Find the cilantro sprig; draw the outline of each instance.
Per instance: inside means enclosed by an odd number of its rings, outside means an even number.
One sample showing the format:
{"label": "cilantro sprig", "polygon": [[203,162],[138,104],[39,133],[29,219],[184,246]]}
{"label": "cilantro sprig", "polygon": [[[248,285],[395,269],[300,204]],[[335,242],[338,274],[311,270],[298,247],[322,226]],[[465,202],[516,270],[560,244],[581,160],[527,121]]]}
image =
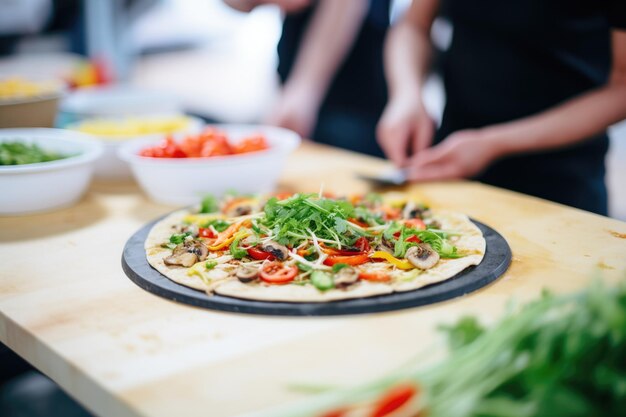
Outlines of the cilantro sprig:
{"label": "cilantro sprig", "polygon": [[[394,256],[399,257],[404,257],[408,249],[412,246],[418,245],[414,242],[406,242],[412,236],[418,237],[420,241],[427,243],[439,254],[441,258],[459,258],[465,256],[457,252],[457,248],[447,240],[448,235],[445,231],[433,230],[432,229],[420,230],[407,227],[398,223],[392,223],[385,231],[383,235],[387,240],[391,241],[395,240],[394,251]],[[395,239],[394,235],[400,231],[399,237]]]}
{"label": "cilantro sprig", "polygon": [[369,236],[369,233],[362,228],[351,223],[347,219],[355,216],[355,208],[349,201],[321,198],[316,194],[297,194],[282,201],[272,197],[265,205],[265,218],[260,221],[262,225],[271,230],[275,240],[282,244],[295,246],[303,240],[311,238],[311,233],[315,235],[317,239],[333,242],[337,245],[351,246],[360,236]]}

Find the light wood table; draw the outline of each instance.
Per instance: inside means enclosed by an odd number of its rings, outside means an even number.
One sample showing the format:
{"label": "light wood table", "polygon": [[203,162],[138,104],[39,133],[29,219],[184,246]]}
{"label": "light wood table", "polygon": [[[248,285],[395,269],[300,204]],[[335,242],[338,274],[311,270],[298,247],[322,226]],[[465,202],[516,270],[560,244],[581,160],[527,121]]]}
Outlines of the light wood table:
{"label": "light wood table", "polygon": [[[398,366],[418,352],[441,343],[435,327],[468,313],[477,314],[488,321],[498,319],[511,296],[521,301],[537,296],[544,287],[563,293],[584,287],[598,269],[608,282],[623,279],[626,268],[626,224],[617,221],[518,194],[470,182],[420,185],[412,189],[434,207],[446,207],[464,212],[500,231],[510,243],[514,257],[511,267],[502,279],[472,295],[431,306],[373,315],[314,318],[280,318],[215,312],[173,303],[141,290],[125,276],[119,264],[124,243],[140,226],[173,208],[150,203],[133,184],[113,186],[95,183],[88,195],[75,207],[51,213],[24,217],[0,218],[0,340],[53,379],[90,410],[102,416],[213,416],[272,415],[273,409],[303,400],[307,396],[289,389],[293,383],[328,384],[350,384],[376,377]],[[307,144],[289,160],[281,185],[285,190],[316,191],[323,181],[326,189],[344,193],[368,191],[368,185],[353,178],[354,171],[373,172],[386,168],[386,162],[335,149]],[[426,354],[425,361],[436,355]]]}

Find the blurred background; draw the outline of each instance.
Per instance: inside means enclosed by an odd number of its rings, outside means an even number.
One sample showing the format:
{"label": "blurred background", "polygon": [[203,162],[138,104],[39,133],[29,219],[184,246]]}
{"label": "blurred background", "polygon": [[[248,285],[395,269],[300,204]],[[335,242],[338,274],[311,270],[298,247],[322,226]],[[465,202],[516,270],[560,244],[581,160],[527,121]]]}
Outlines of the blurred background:
{"label": "blurred background", "polygon": [[[76,91],[97,86],[108,88],[119,85],[143,91],[159,92],[158,99],[141,104],[156,112],[181,110],[209,121],[250,123],[261,121],[277,97],[279,90],[276,47],[281,34],[282,16],[275,6],[262,6],[247,14],[234,11],[219,0],[0,0],[0,75],[18,75],[36,78],[61,77]],[[14,356],[11,369],[0,369],[0,413],[3,417],[35,415],[88,415],[85,411],[60,392],[53,383],[32,371],[13,378],[29,367]],[[626,174],[626,122],[610,129],[611,147],[608,157],[608,183],[610,194],[610,216],[626,221],[626,188],[622,185]],[[440,81],[434,75],[425,90],[425,102],[434,116],[440,116],[444,103],[444,93]],[[85,104],[69,96],[61,105],[61,111],[57,124],[73,122],[73,111]],[[432,36],[440,41],[434,43],[444,47],[449,28],[444,25],[435,25]],[[403,12],[410,0],[397,0],[392,3],[391,13],[392,19]],[[7,357],[12,354],[5,350],[1,353]]]}

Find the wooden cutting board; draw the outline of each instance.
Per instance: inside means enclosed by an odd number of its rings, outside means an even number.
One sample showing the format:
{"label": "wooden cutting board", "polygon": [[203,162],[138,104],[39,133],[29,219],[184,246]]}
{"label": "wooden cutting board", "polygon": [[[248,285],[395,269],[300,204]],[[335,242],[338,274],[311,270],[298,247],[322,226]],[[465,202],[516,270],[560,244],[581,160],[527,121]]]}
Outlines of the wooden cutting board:
{"label": "wooden cutting board", "polygon": [[[124,275],[120,260],[125,241],[145,223],[173,209],[147,201],[134,184],[96,184],[77,206],[49,214],[0,218],[0,340],[52,378],[92,412],[109,416],[271,416],[276,408],[305,399],[307,395],[288,389],[294,384],[349,384],[377,377],[420,353],[427,364],[444,354],[436,327],[466,314],[477,314],[488,322],[500,317],[508,300],[524,301],[538,296],[544,287],[560,293],[581,289],[599,274],[612,283],[626,278],[626,223],[473,182],[453,182],[408,187],[432,206],[462,211],[494,228],[508,240],[513,252],[513,262],[504,277],[485,289],[464,297],[426,307],[370,315],[309,318],[264,317],[215,312],[171,302],[141,290]],[[343,193],[368,192],[369,185],[354,178],[354,172],[374,173],[388,168],[387,162],[327,147],[304,144],[290,160],[280,183],[284,191],[318,191],[322,182],[325,189]]]}

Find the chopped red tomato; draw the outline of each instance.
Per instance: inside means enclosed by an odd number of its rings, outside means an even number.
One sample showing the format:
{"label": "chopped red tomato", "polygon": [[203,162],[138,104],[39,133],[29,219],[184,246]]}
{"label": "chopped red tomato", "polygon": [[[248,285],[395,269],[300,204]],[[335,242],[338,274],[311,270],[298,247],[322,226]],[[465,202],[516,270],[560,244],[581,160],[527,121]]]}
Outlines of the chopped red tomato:
{"label": "chopped red tomato", "polygon": [[417,236],[413,235],[409,237],[404,241],[409,242],[419,243],[422,241]]}
{"label": "chopped red tomato", "polygon": [[202,133],[195,135],[190,135],[185,138],[179,143],[175,142],[173,138],[169,137],[162,143],[156,146],[145,148],[138,153],[143,156],[163,158],[206,157],[221,156],[251,152],[269,148],[265,138],[259,134],[245,139],[233,147],[229,141],[228,138],[224,133],[212,128],[208,128]]}
{"label": "chopped red tomato", "polygon": [[247,250],[249,256],[256,260],[273,260],[276,258],[270,253],[253,247],[248,249]]}
{"label": "chopped red tomato", "polygon": [[246,138],[242,140],[238,143],[233,146],[234,153],[238,154],[243,153],[254,152],[264,150],[269,148],[267,141],[264,136],[260,135],[255,135]]}
{"label": "chopped red tomato", "polygon": [[359,275],[359,279],[368,281],[377,282],[386,282],[390,280],[391,278],[388,273],[382,272],[360,272]]}
{"label": "chopped red tomato", "polygon": [[199,228],[199,236],[205,238],[216,238],[217,236],[217,234],[210,228]]}
{"label": "chopped red tomato", "polygon": [[230,145],[224,137],[220,137],[214,140],[206,141],[203,145],[199,156],[202,157],[223,156],[233,154],[232,149]]}
{"label": "chopped red tomato", "polygon": [[360,253],[356,255],[332,255],[325,259],[324,262],[325,265],[333,266],[333,265],[341,263],[354,266],[362,264],[368,262],[369,258],[367,254],[363,253]]}
{"label": "chopped red tomato", "polygon": [[415,386],[406,384],[394,387],[385,393],[377,402],[370,416],[373,417],[385,417],[398,410],[406,404],[416,395],[417,391]]}
{"label": "chopped red tomato", "polygon": [[186,154],[171,137],[168,137],[162,141],[162,142],[155,146],[142,149],[139,153],[140,156],[159,158],[184,158],[188,156]]}
{"label": "chopped red tomato", "polygon": [[409,227],[416,229],[425,230],[426,226],[422,219],[415,218],[413,219],[408,219],[404,221],[404,224]]}
{"label": "chopped red tomato", "polygon": [[281,262],[276,261],[272,261],[264,264],[260,272],[260,278],[264,281],[268,283],[275,284],[285,284],[289,282],[293,281],[298,272],[298,268],[295,266],[289,266],[285,265]]}

